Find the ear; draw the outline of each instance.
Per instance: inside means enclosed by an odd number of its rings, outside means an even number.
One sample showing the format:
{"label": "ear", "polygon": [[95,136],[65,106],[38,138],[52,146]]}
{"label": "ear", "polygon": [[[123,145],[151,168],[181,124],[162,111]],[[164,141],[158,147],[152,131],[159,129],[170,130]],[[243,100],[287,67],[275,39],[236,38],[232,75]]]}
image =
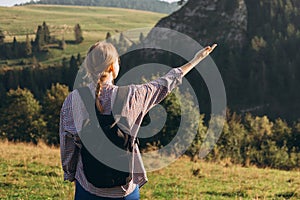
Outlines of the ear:
{"label": "ear", "polygon": [[109,67],[109,72],[114,72],[114,67],[112,63]]}

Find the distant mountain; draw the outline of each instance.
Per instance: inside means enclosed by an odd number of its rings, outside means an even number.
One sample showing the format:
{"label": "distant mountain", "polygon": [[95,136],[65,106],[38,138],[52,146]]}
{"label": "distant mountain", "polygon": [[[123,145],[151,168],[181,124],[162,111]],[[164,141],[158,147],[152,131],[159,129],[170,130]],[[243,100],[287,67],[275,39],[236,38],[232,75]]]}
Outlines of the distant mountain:
{"label": "distant mountain", "polygon": [[[179,10],[164,18],[159,21],[156,26],[172,29],[188,35],[204,46],[217,42],[219,45],[212,56],[220,71],[225,84],[228,100],[228,104],[229,108],[242,113],[248,111],[260,115],[266,114],[272,118],[281,117],[288,120],[293,120],[300,119],[300,20],[300,4],[298,0],[224,0],[220,1],[204,0],[188,0],[186,4]],[[199,88],[198,94],[200,94],[199,99],[203,99],[203,92],[207,89],[203,88]],[[199,84],[199,79],[191,78],[195,85]],[[209,110],[209,98],[206,99],[208,103],[203,109]],[[150,35],[148,37],[162,38],[161,35]],[[176,67],[176,62],[171,64]],[[171,40],[172,36],[166,36]]]}
{"label": "distant mountain", "polygon": [[32,1],[28,3],[23,4],[23,5],[30,4],[50,4],[67,5],[71,5],[90,6],[94,6],[113,7],[126,8],[130,9],[143,10],[168,14],[173,12],[179,9],[180,7],[176,2],[170,3],[157,0],[41,0],[37,1]]}

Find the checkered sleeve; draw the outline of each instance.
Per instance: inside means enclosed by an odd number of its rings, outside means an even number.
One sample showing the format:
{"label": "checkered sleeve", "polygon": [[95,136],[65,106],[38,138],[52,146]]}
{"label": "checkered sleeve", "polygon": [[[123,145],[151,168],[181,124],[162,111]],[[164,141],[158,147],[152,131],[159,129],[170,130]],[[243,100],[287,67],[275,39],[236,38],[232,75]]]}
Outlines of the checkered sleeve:
{"label": "checkered sleeve", "polygon": [[179,68],[175,68],[171,70],[167,73],[167,74],[155,80],[149,82],[149,83],[144,84],[137,86],[138,90],[136,90],[136,98],[140,101],[144,102],[143,109],[147,112],[154,106],[161,102],[173,89],[182,83],[182,79],[183,75],[182,70]]}
{"label": "checkered sleeve", "polygon": [[[75,145],[74,141],[74,137],[72,133],[68,131],[68,125],[72,119],[67,119],[66,114],[68,112],[70,112],[71,107],[67,107],[65,103],[60,114],[60,145],[62,166],[64,173],[64,180],[73,181],[75,180],[76,168],[78,161],[79,152],[79,148]],[[68,103],[68,101],[65,102]]]}

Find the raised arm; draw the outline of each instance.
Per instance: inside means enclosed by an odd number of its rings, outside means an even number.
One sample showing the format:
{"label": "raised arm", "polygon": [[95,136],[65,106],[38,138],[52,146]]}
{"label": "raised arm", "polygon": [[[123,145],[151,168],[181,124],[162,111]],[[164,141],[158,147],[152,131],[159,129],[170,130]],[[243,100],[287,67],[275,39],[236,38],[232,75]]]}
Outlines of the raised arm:
{"label": "raised arm", "polygon": [[122,112],[124,113],[124,116],[129,114],[130,115],[128,124],[131,125],[134,123],[139,124],[146,113],[154,106],[162,101],[177,85],[181,84],[183,75],[185,75],[194,67],[212,52],[216,45],[211,46],[213,47],[208,46],[196,53],[195,57],[188,63],[180,67],[172,69],[165,75],[157,79],[144,84],[136,85],[130,85],[129,94],[127,105]]}
{"label": "raised arm", "polygon": [[218,45],[214,44],[212,47],[208,46],[203,49],[202,49],[198,52],[196,54],[193,59],[186,64],[180,67],[182,71],[184,76],[200,62],[210,54],[214,49]]}

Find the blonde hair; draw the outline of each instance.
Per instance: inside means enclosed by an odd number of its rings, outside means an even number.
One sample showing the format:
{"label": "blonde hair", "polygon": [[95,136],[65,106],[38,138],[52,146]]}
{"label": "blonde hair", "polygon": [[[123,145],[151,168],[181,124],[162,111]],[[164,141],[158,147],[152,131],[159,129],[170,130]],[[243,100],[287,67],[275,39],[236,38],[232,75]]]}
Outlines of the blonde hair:
{"label": "blonde hair", "polygon": [[88,52],[85,65],[87,70],[88,75],[94,80],[97,80],[97,82],[95,94],[95,100],[97,109],[101,112],[103,112],[103,108],[100,102],[100,94],[102,89],[102,85],[104,81],[108,78],[110,73],[112,69],[110,68],[111,66],[119,57],[118,53],[116,49],[111,43],[103,42],[98,42],[91,46]]}

